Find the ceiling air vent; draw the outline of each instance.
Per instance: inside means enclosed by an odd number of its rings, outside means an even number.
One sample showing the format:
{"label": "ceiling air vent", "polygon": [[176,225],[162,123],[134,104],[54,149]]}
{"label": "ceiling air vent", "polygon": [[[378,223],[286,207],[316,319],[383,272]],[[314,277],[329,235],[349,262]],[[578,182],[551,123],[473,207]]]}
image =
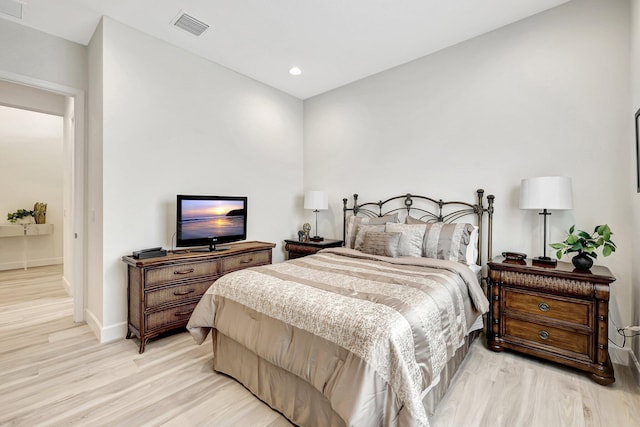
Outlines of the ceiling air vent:
{"label": "ceiling air vent", "polygon": [[174,19],[172,23],[175,27],[179,28],[195,36],[199,36],[205,31],[209,28],[209,25],[194,17],[183,11],[181,11]]}

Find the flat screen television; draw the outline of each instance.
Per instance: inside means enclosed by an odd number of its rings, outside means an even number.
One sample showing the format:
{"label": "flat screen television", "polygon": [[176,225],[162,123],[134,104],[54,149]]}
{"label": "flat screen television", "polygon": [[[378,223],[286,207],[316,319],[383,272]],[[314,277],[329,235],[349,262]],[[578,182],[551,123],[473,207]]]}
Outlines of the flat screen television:
{"label": "flat screen television", "polygon": [[247,197],[223,196],[186,195],[177,195],[177,224],[176,247],[188,247],[207,246],[209,251],[224,250],[216,248],[216,244],[221,244],[238,241],[246,240],[247,226]]}

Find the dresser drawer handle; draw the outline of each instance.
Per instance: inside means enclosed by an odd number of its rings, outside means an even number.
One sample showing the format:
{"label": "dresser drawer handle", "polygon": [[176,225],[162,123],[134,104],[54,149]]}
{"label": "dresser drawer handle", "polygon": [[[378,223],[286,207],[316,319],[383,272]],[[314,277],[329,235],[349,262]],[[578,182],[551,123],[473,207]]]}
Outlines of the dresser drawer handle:
{"label": "dresser drawer handle", "polygon": [[547,331],[543,330],[542,330],[538,332],[538,336],[543,340],[547,340],[549,337],[549,333]]}
{"label": "dresser drawer handle", "polygon": [[550,307],[547,303],[543,302],[539,304],[538,303],[539,310],[543,312],[545,312],[549,311]]}
{"label": "dresser drawer handle", "polygon": [[174,274],[177,275],[181,275],[193,273],[195,271],[192,267],[191,269],[185,270],[174,271]]}
{"label": "dresser drawer handle", "polygon": [[176,296],[180,296],[187,295],[196,291],[193,289],[189,289],[191,290],[183,291],[175,291],[173,294]]}
{"label": "dresser drawer handle", "polygon": [[242,260],[241,259],[240,264],[248,264],[252,262],[253,260],[253,258],[251,258],[247,260]]}
{"label": "dresser drawer handle", "polygon": [[177,317],[182,316],[190,315],[191,313],[191,311],[186,311],[188,312],[177,312],[173,315]]}

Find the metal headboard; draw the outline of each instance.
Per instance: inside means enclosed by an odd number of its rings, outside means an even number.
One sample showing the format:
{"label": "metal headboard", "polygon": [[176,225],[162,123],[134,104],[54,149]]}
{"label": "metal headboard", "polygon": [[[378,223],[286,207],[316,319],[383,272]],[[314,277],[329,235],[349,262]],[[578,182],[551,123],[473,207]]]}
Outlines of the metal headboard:
{"label": "metal headboard", "polygon": [[[482,250],[485,233],[487,238],[487,260],[491,260],[492,252],[492,237],[493,227],[492,220],[494,209],[493,205],[495,197],[491,195],[486,196],[487,206],[484,205],[484,189],[477,189],[477,203],[437,200],[429,197],[409,194],[394,197],[381,201],[358,204],[358,194],[353,194],[353,207],[349,208],[347,198],[343,198],[343,241],[346,241],[347,213],[351,212],[355,215],[361,215],[367,217],[380,217],[397,213],[404,212],[408,215],[426,222],[436,222],[453,223],[467,216],[475,216],[479,234],[477,264],[482,266]],[[488,217],[486,234],[483,225],[483,217],[486,213]]]}

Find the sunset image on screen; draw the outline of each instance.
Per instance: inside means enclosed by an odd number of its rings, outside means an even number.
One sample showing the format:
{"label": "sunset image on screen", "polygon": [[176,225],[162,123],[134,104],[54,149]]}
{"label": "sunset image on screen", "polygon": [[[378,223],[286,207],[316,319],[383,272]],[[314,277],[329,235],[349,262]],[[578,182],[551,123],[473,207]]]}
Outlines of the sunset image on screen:
{"label": "sunset image on screen", "polygon": [[181,223],[182,239],[188,239],[229,236],[242,234],[245,221],[246,214],[243,201],[239,200],[182,200],[182,214]]}

